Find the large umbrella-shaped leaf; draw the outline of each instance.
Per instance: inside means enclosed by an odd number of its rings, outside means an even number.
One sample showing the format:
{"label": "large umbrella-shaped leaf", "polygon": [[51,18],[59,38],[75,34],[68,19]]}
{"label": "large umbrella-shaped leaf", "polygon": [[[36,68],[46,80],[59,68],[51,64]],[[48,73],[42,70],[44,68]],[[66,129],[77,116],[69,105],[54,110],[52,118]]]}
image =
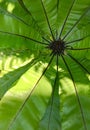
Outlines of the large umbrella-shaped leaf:
{"label": "large umbrella-shaped leaf", "polygon": [[39,0],[1,0],[0,3],[0,100],[0,129],[7,130],[47,130],[90,130],[90,120],[89,116],[90,104],[90,45],[90,0],[85,1],[79,0]]}

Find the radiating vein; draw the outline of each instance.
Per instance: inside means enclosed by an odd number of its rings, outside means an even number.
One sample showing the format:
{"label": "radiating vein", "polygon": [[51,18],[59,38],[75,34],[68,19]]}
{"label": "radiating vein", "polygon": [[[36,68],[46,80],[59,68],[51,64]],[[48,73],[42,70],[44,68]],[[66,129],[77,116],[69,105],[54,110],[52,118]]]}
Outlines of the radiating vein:
{"label": "radiating vein", "polygon": [[41,0],[41,2],[43,9],[46,19],[48,26],[52,36],[53,40],[55,40],[51,27],[49,21],[46,10],[44,6],[43,1]]}
{"label": "radiating vein", "polygon": [[54,99],[54,95],[57,85],[56,87],[56,83],[58,78],[58,56],[57,54],[57,59],[56,64],[57,68],[56,73],[56,77],[55,77],[53,89],[51,99],[51,105],[49,117],[48,130],[51,130],[49,129],[50,127],[50,123],[52,122],[50,122],[52,114],[53,108]]}
{"label": "radiating vein", "polygon": [[88,7],[81,16],[75,23],[71,28],[65,35],[62,40],[66,40],[65,39],[73,30],[76,26],[81,20],[89,10],[90,8],[90,7]]}
{"label": "radiating vein", "polygon": [[72,44],[72,43],[81,41],[87,38],[88,37],[90,37],[90,35],[88,35],[79,39],[74,40],[69,42],[64,43],[66,44]]}
{"label": "radiating vein", "polygon": [[57,0],[57,13],[59,8],[59,2],[61,1]]}
{"label": "radiating vein", "polygon": [[5,10],[0,7],[0,12],[11,17],[16,19],[28,26],[31,26],[27,23],[22,19],[14,14],[10,13],[9,12]]}
{"label": "radiating vein", "polygon": [[24,0],[18,0],[18,1],[21,6],[32,18],[34,21],[34,19],[31,13],[26,7],[23,1]]}
{"label": "radiating vein", "polygon": [[47,42],[49,43],[47,44],[51,43],[49,40],[44,37],[41,38],[43,39]]}
{"label": "radiating vein", "polygon": [[65,19],[60,32],[59,37],[60,38],[62,34],[64,28],[68,18],[70,14],[72,9],[75,2],[75,0],[73,0],[73,1],[69,10]]}
{"label": "radiating vein", "polygon": [[39,82],[42,78],[49,67],[52,62],[52,61],[54,57],[54,55],[53,55],[50,60],[47,66],[44,70],[40,77],[39,78],[36,83],[31,90],[29,94],[26,98],[21,106],[13,119],[10,124],[8,128],[8,130],[10,130],[13,124],[14,124],[20,113],[23,109],[25,105],[30,98],[32,94],[37,86]]}
{"label": "radiating vein", "polygon": [[24,0],[18,0],[18,1],[21,6],[27,13],[28,14],[30,15],[33,21],[37,27],[38,32],[41,34],[43,34],[43,33],[40,27],[39,27],[37,22],[32,15],[30,11],[30,10],[27,9],[23,1]]}
{"label": "radiating vein", "polygon": [[82,107],[79,96],[77,90],[73,76],[69,67],[64,57],[63,56],[62,54],[62,58],[68,71],[73,83],[74,89],[75,89],[76,97],[77,98],[80,109],[81,114],[83,123],[84,125],[84,129],[87,130],[86,122],[84,116],[83,110]]}
{"label": "radiating vein", "polygon": [[70,47],[72,48],[65,48],[68,50],[76,51],[80,50],[81,51],[86,50],[90,50],[90,48],[76,48]]}
{"label": "radiating vein", "polygon": [[90,73],[78,60],[75,59],[77,58],[75,58],[69,54],[68,55],[69,57],[79,65],[80,65],[82,69],[84,69],[89,75]]}
{"label": "radiating vein", "polygon": [[[58,15],[60,10],[59,6],[60,2],[60,0],[57,0],[57,5],[56,3],[57,11],[57,18],[58,20]],[[55,39],[58,39],[58,32],[56,28],[55,34],[54,38],[55,36]]]}
{"label": "radiating vein", "polygon": [[7,34],[7,35],[11,35],[19,37],[24,38],[37,43],[44,45],[49,45],[47,43],[41,42],[29,37],[22,35],[14,33],[9,32],[5,32],[0,30],[0,33]]}

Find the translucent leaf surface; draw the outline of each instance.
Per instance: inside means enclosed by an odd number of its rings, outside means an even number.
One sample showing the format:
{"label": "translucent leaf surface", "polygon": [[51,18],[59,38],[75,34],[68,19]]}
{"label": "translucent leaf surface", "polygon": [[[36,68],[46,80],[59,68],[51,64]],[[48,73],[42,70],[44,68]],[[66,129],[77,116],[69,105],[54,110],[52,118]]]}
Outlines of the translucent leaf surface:
{"label": "translucent leaf surface", "polygon": [[73,130],[89,130],[90,128],[90,88],[90,0],[30,0],[0,0],[0,100],[0,129],[3,130]]}

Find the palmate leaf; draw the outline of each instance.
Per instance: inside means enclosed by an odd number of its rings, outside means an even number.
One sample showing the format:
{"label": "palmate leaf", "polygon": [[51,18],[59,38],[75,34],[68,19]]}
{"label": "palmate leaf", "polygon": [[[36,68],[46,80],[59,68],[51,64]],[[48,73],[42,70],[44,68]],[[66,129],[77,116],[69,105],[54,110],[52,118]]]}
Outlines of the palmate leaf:
{"label": "palmate leaf", "polygon": [[[89,117],[90,103],[90,64],[90,1],[88,0],[72,0],[35,0],[1,0],[0,3],[0,65],[1,69],[0,88],[0,95],[2,99],[0,102],[0,129],[7,130],[37,130],[35,129],[44,130],[90,130],[90,121]],[[49,49],[48,44],[50,44],[53,39],[57,40],[59,36],[65,40],[67,47],[63,55],[61,56],[53,54]],[[20,66],[23,62],[24,66]],[[16,65],[19,68],[15,69]],[[33,57],[36,60],[32,60]],[[5,71],[5,74],[2,72]]]}

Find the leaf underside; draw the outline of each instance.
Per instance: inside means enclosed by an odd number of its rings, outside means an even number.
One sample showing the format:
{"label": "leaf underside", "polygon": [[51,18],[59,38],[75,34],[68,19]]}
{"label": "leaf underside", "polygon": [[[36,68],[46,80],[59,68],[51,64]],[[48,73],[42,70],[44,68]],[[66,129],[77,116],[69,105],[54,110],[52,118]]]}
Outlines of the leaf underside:
{"label": "leaf underside", "polygon": [[[57,130],[90,130],[90,117],[89,119],[90,111],[90,48],[90,0],[79,0],[81,1],[73,0],[55,0],[38,0],[34,2],[33,0],[16,0],[18,1],[10,0],[1,0],[0,3],[0,100],[0,129],[5,130]],[[53,46],[53,51],[50,47],[54,41],[58,41],[58,39],[62,39],[65,45],[63,53],[57,52]]]}

